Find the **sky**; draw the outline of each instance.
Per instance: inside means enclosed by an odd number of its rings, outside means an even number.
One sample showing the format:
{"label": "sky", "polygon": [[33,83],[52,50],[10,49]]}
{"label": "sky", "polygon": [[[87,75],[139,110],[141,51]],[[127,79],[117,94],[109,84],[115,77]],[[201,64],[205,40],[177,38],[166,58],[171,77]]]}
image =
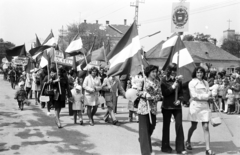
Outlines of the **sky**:
{"label": "sky", "polygon": [[[17,45],[21,45],[25,43],[27,51],[29,50],[33,41],[35,41],[35,34],[37,34],[42,43],[52,29],[54,35],[56,40],[63,25],[65,30],[69,24],[77,22],[82,22],[86,19],[88,23],[95,23],[97,19],[100,24],[105,24],[107,19],[112,24],[124,24],[124,19],[127,19],[127,24],[131,25],[134,20],[135,12],[135,7],[130,6],[131,3],[136,5],[136,0],[0,0],[0,38],[4,38],[4,41],[9,41]],[[189,30],[183,34],[192,34],[198,32],[210,35],[218,40],[218,45],[220,45],[223,37],[223,32],[229,28],[229,24],[228,20],[231,20],[230,24],[230,28],[240,34],[240,0],[185,0],[190,3],[189,24]],[[171,20],[172,6],[173,2],[181,2],[178,0],[140,0],[139,7],[138,22],[140,25],[138,31],[140,39],[141,38],[159,31],[162,31],[159,34],[141,39],[141,44],[146,52],[161,41],[164,40],[172,34],[171,29]]]}

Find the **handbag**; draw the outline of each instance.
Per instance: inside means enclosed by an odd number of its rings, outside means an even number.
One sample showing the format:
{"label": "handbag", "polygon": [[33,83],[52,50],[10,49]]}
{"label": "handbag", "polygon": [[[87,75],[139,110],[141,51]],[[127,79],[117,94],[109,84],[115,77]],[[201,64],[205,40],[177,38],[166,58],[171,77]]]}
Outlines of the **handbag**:
{"label": "handbag", "polygon": [[213,127],[215,127],[221,125],[222,122],[219,108],[215,102],[213,102],[217,108],[218,112],[218,116],[216,117],[212,117],[211,119],[211,123]]}
{"label": "handbag", "polygon": [[140,101],[140,97],[136,97],[138,98],[134,101],[134,105],[133,103],[134,108],[138,108],[139,103]]}

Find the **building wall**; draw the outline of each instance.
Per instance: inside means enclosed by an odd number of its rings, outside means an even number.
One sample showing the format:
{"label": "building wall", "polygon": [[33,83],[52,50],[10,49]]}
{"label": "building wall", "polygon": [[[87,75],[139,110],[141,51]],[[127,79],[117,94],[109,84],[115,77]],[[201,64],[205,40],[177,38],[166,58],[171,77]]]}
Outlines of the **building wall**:
{"label": "building wall", "polygon": [[235,30],[227,30],[223,32],[223,39],[235,39]]}

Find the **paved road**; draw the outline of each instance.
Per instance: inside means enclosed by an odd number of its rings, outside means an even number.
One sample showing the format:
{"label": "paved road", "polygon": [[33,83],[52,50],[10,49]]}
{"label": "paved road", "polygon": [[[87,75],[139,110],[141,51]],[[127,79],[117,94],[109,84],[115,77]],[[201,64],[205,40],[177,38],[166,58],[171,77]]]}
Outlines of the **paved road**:
{"label": "paved road", "polygon": [[[30,106],[25,106],[24,112],[18,109],[17,103],[13,98],[15,90],[10,88],[10,83],[2,80],[2,76],[0,76],[0,155],[12,155],[16,154],[25,155],[62,155],[60,154],[68,155],[140,155],[140,149],[138,141],[138,122],[127,123],[128,115],[126,100],[120,98],[119,101],[117,118],[122,122],[120,126],[115,126],[111,124],[106,124],[102,119],[105,110],[99,108],[95,120],[95,126],[89,126],[88,123],[86,114],[84,114],[84,125],[82,126],[73,124],[73,117],[68,115],[68,108],[64,108],[61,114],[61,120],[64,127],[63,129],[58,129],[54,122],[54,116],[46,116],[46,108],[42,110],[38,104],[38,106],[34,105],[34,99]],[[218,127],[210,127],[211,133],[211,145],[213,150],[218,154],[224,155],[231,154],[239,154],[240,146],[240,119],[239,115],[227,115],[223,115],[224,120],[234,134],[234,137],[231,136],[224,123]],[[198,125],[198,128],[195,132],[192,139],[193,149],[189,154],[204,155],[205,147],[201,125]],[[162,116],[159,110],[157,125],[152,137],[152,141],[153,149],[156,154],[165,154],[160,151],[162,132]],[[184,114],[183,119],[184,119],[183,123],[185,135],[187,135],[187,131],[191,124],[186,120],[188,108],[184,108],[183,111]],[[174,129],[174,121],[171,126],[171,144],[174,149],[175,132]]]}

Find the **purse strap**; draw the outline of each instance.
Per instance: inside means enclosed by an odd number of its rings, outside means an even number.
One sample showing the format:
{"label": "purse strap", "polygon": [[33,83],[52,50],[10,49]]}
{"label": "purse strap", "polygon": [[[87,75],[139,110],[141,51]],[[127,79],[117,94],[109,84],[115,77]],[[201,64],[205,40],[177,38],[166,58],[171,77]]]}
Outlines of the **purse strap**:
{"label": "purse strap", "polygon": [[45,81],[43,87],[44,88],[42,88],[40,96],[42,96],[43,91],[45,87]]}

